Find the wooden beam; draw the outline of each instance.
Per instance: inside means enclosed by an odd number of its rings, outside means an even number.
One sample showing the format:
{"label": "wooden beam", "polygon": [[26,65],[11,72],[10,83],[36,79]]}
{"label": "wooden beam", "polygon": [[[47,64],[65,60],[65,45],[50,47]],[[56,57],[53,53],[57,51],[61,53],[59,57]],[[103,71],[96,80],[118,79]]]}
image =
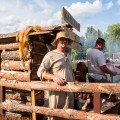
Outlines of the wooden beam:
{"label": "wooden beam", "polygon": [[6,50],[15,49],[19,49],[19,44],[17,43],[13,43],[9,44],[0,44],[0,50],[5,50],[8,49]]}
{"label": "wooden beam", "polygon": [[19,104],[18,102],[9,100],[10,101],[3,102],[0,106],[1,107],[6,110],[13,111],[17,111],[28,112],[32,113],[33,112],[40,114],[44,114],[48,116],[53,116],[63,118],[75,120],[87,120],[85,119],[93,120],[97,119],[104,120],[120,120],[120,115],[112,115],[108,114],[106,115],[94,113],[79,111],[72,109],[57,109],[44,107],[34,106],[36,107],[30,106],[28,106],[24,104]]}
{"label": "wooden beam", "polygon": [[2,61],[3,60],[17,60],[15,61],[20,60],[19,51],[20,50],[15,50],[17,51],[3,51],[1,54]]}
{"label": "wooden beam", "polygon": [[[4,101],[5,99],[5,87],[4,86],[0,86],[0,103]],[[0,71],[1,69],[1,60],[2,62],[1,57],[1,53],[2,51],[0,49]],[[2,116],[5,112],[3,109],[0,109],[0,113]]]}
{"label": "wooden beam", "polygon": [[[31,98],[30,94],[27,93],[29,92],[16,92],[12,93],[14,92],[10,93],[6,91],[5,92],[5,99],[17,100],[22,101],[23,100],[24,102],[24,100],[28,102],[31,102]],[[13,91],[13,90],[12,89],[12,91]]]}
{"label": "wooden beam", "polygon": [[78,51],[80,51],[81,50],[80,37],[72,31],[66,27],[63,28],[63,29],[71,40],[72,40],[72,43],[67,47],[69,47]]}
{"label": "wooden beam", "polygon": [[63,6],[62,11],[62,18],[73,27],[77,30],[80,31],[80,25],[73,17]]}
{"label": "wooden beam", "polygon": [[120,84],[114,83],[80,83],[68,82],[67,85],[63,86],[57,85],[56,83],[52,82],[35,81],[29,82],[21,82],[14,80],[0,80],[0,86],[4,86],[12,88],[24,90],[28,90],[28,91],[32,89],[37,90],[43,90],[58,91],[74,92],[83,92],[96,93],[94,92],[99,93],[107,93],[109,94],[120,93]]}
{"label": "wooden beam", "polygon": [[1,71],[0,74],[0,78],[5,79],[13,80],[20,81],[30,81],[30,72],[23,72],[9,71]]}
{"label": "wooden beam", "polygon": [[[5,87],[1,86],[0,87],[0,103],[2,103],[5,99]],[[6,114],[4,113],[6,112],[2,109],[0,109],[0,115]]]}
{"label": "wooden beam", "polygon": [[[0,34],[0,39],[7,38],[16,37],[16,34],[20,31],[17,31],[17,32],[5,34]],[[34,35],[45,34],[51,33],[51,31],[49,31],[45,30],[47,31],[35,32],[30,33],[30,35]]]}
{"label": "wooden beam", "polygon": [[101,94],[99,93],[94,93],[94,98],[93,103],[94,101],[93,105],[94,103],[94,112],[97,113],[101,113]]}
{"label": "wooden beam", "polygon": [[[32,36],[34,35],[45,34],[50,34],[52,30],[53,31],[56,30],[60,30],[61,28],[67,26],[65,27],[69,27],[69,25],[67,24],[60,24],[58,25],[53,25],[48,27],[44,27],[46,28],[46,31],[37,32],[33,32],[29,34]],[[5,34],[0,34],[0,42],[2,42],[2,39],[8,38],[12,38],[17,36],[15,35],[20,31],[16,31],[16,32]]]}
{"label": "wooden beam", "polygon": [[[32,106],[35,107],[35,90],[31,90],[31,96],[32,100],[31,98],[32,104]],[[32,112],[32,120],[36,120],[36,113],[34,112]]]}
{"label": "wooden beam", "polygon": [[4,70],[30,70],[30,61],[26,61],[25,64],[25,66],[23,66],[21,61],[5,60],[1,62],[1,69]]}

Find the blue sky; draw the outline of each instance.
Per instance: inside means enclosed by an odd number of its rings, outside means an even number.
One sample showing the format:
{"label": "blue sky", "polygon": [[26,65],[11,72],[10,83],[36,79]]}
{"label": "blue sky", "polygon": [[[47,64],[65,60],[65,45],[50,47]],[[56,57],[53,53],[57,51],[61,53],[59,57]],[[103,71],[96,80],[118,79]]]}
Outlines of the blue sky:
{"label": "blue sky", "polygon": [[76,33],[83,36],[88,26],[92,26],[96,29],[99,29],[103,31],[104,32],[106,31],[108,26],[114,24],[120,23],[120,0],[0,0],[0,24],[1,28],[0,30],[0,34],[13,32],[19,30],[20,30],[29,25],[37,25],[48,26],[61,23],[61,11],[62,7],[65,7],[80,24],[81,25],[81,29],[80,33]]}

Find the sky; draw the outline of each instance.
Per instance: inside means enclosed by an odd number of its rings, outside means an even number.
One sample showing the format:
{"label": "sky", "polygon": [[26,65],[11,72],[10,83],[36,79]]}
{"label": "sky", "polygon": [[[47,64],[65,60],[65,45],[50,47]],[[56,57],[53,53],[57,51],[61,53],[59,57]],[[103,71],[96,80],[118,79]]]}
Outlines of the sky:
{"label": "sky", "polygon": [[93,26],[96,30],[99,29],[103,32],[106,32],[109,25],[120,23],[120,0],[0,0],[0,34],[15,32],[15,31],[20,30],[26,27],[26,26],[33,25],[49,26],[54,25],[61,24],[61,11],[64,6],[67,9],[80,25],[80,32],[76,33],[80,36],[85,35],[86,29],[88,27]]}

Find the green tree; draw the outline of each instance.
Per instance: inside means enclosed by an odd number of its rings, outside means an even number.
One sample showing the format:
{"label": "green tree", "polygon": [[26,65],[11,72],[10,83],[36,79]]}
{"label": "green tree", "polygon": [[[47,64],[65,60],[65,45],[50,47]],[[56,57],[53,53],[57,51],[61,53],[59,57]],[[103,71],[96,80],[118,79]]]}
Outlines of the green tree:
{"label": "green tree", "polygon": [[113,41],[108,33],[105,32],[103,36],[103,37],[106,41],[106,50],[107,48],[106,53],[106,57],[111,57],[114,49],[113,44],[114,44]]}
{"label": "green tree", "polygon": [[83,36],[81,36],[80,39],[81,46],[81,50],[80,51],[76,51],[76,60],[83,59],[85,58],[84,53],[84,49],[85,37]]}
{"label": "green tree", "polygon": [[[107,31],[109,35],[110,36],[112,41],[113,41],[113,43],[115,46],[114,51],[115,52],[116,52],[120,51],[118,46],[120,46],[120,24],[114,24],[110,26],[109,25]],[[114,47],[114,46],[113,46],[113,47]]]}
{"label": "green tree", "polygon": [[98,36],[101,37],[104,35],[102,33],[99,29],[99,32],[96,30],[91,26],[92,27],[87,27],[86,34],[85,33],[86,37],[86,38],[84,46],[84,53],[83,51],[84,55],[85,57],[86,55],[87,49],[92,48],[95,46],[95,43]]}

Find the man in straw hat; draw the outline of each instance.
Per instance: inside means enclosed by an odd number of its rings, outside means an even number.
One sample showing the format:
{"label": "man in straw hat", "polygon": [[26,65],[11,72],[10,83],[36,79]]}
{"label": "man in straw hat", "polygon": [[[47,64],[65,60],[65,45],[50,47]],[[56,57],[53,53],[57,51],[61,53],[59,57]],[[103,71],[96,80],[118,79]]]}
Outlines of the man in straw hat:
{"label": "man in straw hat", "polygon": [[[67,46],[73,41],[69,38],[69,34],[64,31],[59,31],[61,32],[57,33],[56,38],[52,43],[53,46],[56,46],[56,49],[51,51],[47,53],[43,59],[43,60],[37,72],[37,74],[40,78],[42,80],[49,80],[54,82],[59,85],[64,85],[68,82],[72,82],[74,81],[74,77],[73,72],[71,65],[72,64],[71,61],[69,54],[66,52]],[[52,108],[57,108],[61,109],[66,108],[73,108],[74,106],[74,94],[72,93],[67,92],[49,91],[49,107]],[[64,118],[52,117],[48,117],[48,120],[65,120]]]}

